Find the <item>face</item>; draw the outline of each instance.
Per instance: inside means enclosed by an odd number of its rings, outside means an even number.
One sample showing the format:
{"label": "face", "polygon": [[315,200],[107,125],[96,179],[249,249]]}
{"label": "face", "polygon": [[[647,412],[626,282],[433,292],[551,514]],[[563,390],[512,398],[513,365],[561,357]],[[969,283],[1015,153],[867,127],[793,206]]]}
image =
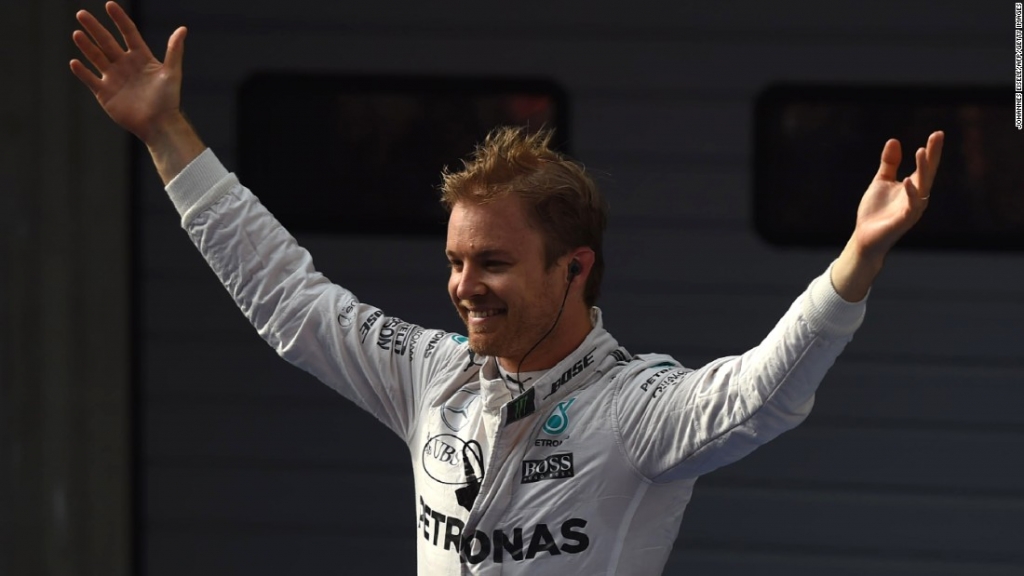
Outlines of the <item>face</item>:
{"label": "face", "polygon": [[483,205],[461,202],[453,207],[449,221],[446,252],[451,268],[448,288],[452,301],[467,327],[470,347],[478,354],[506,358],[516,362],[543,337],[555,321],[566,285],[564,267],[554,266],[545,270],[544,245],[541,232],[529,226],[522,201],[513,196]]}

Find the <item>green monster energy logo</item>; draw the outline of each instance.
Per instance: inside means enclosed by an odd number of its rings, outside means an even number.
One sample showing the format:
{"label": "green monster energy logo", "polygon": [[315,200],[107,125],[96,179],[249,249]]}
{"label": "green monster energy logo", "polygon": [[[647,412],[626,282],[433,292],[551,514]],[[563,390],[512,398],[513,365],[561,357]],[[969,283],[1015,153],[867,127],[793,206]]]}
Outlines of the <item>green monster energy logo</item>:
{"label": "green monster energy logo", "polygon": [[506,425],[510,424],[516,421],[526,417],[533,413],[535,409],[534,397],[535,391],[531,387],[527,392],[512,400],[507,406]]}

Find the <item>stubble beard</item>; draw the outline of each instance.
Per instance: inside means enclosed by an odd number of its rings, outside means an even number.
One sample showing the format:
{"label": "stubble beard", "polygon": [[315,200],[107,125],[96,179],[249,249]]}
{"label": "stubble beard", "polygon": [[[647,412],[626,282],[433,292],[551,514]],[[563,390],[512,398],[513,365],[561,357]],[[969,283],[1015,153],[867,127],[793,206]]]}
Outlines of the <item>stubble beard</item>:
{"label": "stubble beard", "polygon": [[500,324],[495,331],[483,332],[470,330],[467,317],[462,319],[466,322],[470,348],[479,356],[490,356],[509,359],[517,363],[539,342],[553,325],[558,314],[559,302],[543,302],[528,311],[521,309],[506,309],[506,313],[502,316]]}

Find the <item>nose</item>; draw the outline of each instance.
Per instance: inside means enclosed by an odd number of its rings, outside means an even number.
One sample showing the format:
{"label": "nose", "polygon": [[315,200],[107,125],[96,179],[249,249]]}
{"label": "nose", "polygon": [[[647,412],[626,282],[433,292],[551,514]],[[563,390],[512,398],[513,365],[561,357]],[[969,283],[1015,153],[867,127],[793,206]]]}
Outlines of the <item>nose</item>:
{"label": "nose", "polygon": [[466,264],[459,273],[453,273],[453,281],[455,284],[455,295],[459,301],[469,300],[476,296],[480,296],[486,293],[486,286],[483,282],[481,276],[474,266]]}

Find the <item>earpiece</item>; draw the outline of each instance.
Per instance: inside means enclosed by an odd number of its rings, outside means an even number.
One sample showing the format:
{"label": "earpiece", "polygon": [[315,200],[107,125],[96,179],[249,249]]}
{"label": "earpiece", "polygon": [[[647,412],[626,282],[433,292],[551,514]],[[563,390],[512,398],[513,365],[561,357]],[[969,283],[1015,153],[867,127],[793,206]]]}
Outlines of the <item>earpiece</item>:
{"label": "earpiece", "polygon": [[568,269],[569,277],[570,282],[578,275],[582,272],[582,266],[578,260],[574,259],[570,262]]}

